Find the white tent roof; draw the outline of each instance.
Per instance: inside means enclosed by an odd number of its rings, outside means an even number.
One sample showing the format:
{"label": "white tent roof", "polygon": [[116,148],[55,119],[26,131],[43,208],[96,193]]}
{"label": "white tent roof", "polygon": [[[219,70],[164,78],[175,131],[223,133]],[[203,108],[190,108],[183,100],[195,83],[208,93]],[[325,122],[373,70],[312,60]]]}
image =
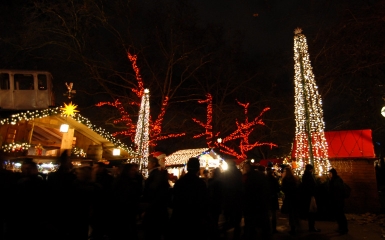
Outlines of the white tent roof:
{"label": "white tent roof", "polygon": [[210,149],[208,148],[199,148],[195,149],[190,149],[180,150],[173,153],[165,158],[166,160],[166,165],[173,165],[186,164],[189,158],[194,157],[196,157],[203,153],[208,151]]}

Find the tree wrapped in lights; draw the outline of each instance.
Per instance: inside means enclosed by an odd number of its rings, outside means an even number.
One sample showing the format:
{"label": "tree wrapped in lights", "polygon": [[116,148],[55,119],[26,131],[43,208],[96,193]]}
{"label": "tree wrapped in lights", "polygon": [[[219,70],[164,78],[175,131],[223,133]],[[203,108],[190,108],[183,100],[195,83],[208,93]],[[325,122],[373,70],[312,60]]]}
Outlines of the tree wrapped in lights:
{"label": "tree wrapped in lights", "polygon": [[[212,117],[213,113],[212,108],[212,98],[211,94],[207,94],[207,99],[198,101],[200,103],[207,103],[207,121],[208,122],[204,123],[194,118],[193,120],[201,126],[205,128],[205,132],[194,136],[194,138],[198,138],[206,135],[206,142],[209,148],[215,147],[219,148],[220,152],[236,157],[238,160],[242,160],[247,159],[247,153],[256,147],[263,146],[268,146],[272,147],[277,145],[273,143],[262,142],[258,142],[250,143],[249,137],[252,133],[257,125],[266,125],[262,120],[262,115],[271,108],[266,108],[255,118],[250,122],[248,116],[248,111],[249,103],[244,104],[238,101],[237,102],[240,106],[244,107],[245,118],[244,122],[239,122],[236,118],[236,123],[237,129],[227,136],[222,139],[221,138],[221,142],[213,141],[213,137],[219,135],[219,132],[214,134],[212,130]],[[234,140],[239,140],[239,149],[235,149],[230,147],[226,145],[226,142],[236,141]]]}
{"label": "tree wrapped in lights", "polygon": [[[203,122],[195,118],[192,120],[201,126],[205,129],[205,132],[202,133],[194,136],[193,138],[198,138],[204,136],[206,136],[206,141],[207,145],[209,148],[213,148],[214,146],[213,140],[212,123],[212,116],[213,112],[212,107],[212,96],[211,94],[207,94],[206,97],[208,97],[204,100],[199,100],[198,103],[207,103],[207,114],[206,123]],[[216,135],[217,136],[219,133],[216,134]]]}
{"label": "tree wrapped in lights", "polygon": [[137,147],[137,152],[140,156],[138,160],[139,167],[142,172],[147,166],[147,162],[149,154],[149,125],[150,111],[149,94],[149,90],[145,88],[144,93],[142,99],[139,114],[138,121],[136,126],[135,143]]}
{"label": "tree wrapped in lights", "polygon": [[[115,137],[119,136],[117,135],[130,137],[131,141],[135,142],[137,126],[134,122],[131,115],[126,111],[122,103],[118,98],[113,102],[100,102],[95,105],[99,107],[104,106],[112,106],[119,110],[120,118],[113,120],[113,124],[119,124],[123,123],[125,125],[125,129],[122,131],[118,131],[111,134]],[[149,116],[149,146],[155,147],[158,141],[163,140],[168,138],[184,136],[185,133],[162,135],[162,125],[164,117],[168,103],[169,99],[167,96],[163,99],[160,112],[155,121],[152,121],[151,116]],[[142,98],[144,93],[144,86],[139,67],[137,65],[137,56],[128,53],[128,59],[131,61],[132,67],[135,73],[135,77],[139,87],[130,89],[135,93],[138,98]],[[139,102],[133,101],[128,103],[129,105],[136,106],[140,106]]]}
{"label": "tree wrapped in lights", "polygon": [[323,116],[322,101],[316,85],[309,57],[306,38],[302,33],[301,29],[297,28],[294,32],[294,57],[295,65],[294,63],[295,74],[294,78],[295,86],[295,111],[296,127],[295,136],[296,150],[295,155],[299,172],[303,171],[305,164],[309,163],[313,165],[316,173],[321,174],[326,172],[330,167],[327,151],[328,147],[324,133],[325,125],[323,121]]}

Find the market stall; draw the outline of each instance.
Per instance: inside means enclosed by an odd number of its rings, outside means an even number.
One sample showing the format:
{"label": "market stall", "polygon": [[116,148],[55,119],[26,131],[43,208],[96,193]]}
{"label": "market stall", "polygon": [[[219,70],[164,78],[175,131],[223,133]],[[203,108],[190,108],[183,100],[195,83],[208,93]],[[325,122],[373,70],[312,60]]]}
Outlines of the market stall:
{"label": "market stall", "polygon": [[187,172],[187,168],[186,165],[189,159],[189,158],[196,157],[200,160],[200,164],[201,172],[205,170],[209,170],[209,177],[212,170],[216,168],[220,168],[223,170],[227,170],[227,163],[222,159],[220,155],[216,153],[213,149],[203,148],[198,148],[196,149],[188,149],[180,150],[166,157],[166,167],[169,173],[172,174],[178,178],[184,173],[182,172]]}

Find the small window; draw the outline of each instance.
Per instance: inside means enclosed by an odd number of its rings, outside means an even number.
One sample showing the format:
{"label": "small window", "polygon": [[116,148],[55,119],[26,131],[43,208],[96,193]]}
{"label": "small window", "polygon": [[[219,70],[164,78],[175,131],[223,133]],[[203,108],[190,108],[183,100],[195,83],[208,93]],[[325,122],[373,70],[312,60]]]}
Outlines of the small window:
{"label": "small window", "polygon": [[32,74],[15,74],[14,76],[14,80],[15,90],[34,90],[34,79]]}
{"label": "small window", "polygon": [[38,74],[38,89],[41,90],[47,90],[47,75],[43,74]]}
{"label": "small window", "polygon": [[9,90],[10,88],[9,78],[9,74],[7,73],[1,73],[0,76],[0,90]]}

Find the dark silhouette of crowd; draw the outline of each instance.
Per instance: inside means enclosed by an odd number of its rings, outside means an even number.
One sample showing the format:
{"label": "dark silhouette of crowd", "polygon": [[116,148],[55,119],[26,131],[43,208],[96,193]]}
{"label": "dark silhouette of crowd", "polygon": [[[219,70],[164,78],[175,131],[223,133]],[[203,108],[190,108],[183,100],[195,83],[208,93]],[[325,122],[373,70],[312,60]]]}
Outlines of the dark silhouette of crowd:
{"label": "dark silhouette of crowd", "polygon": [[[145,179],[139,170],[139,165],[132,163],[122,164],[116,177],[110,174],[103,162],[94,163],[92,167],[73,168],[66,151],[59,158],[60,167],[45,178],[39,174],[37,164],[31,159],[24,159],[20,173],[12,172],[1,168],[0,177],[1,197],[1,239],[14,240],[28,239],[85,240],[105,240],[140,239],[151,240],[204,239],[210,240],[229,239],[228,230],[233,229],[231,239],[270,239],[277,230],[277,212],[280,208],[278,201],[282,190],[284,194],[284,205],[281,210],[283,214],[288,214],[292,235],[297,231],[301,212],[305,211],[309,224],[309,231],[319,231],[315,226],[315,212],[310,211],[315,187],[315,182],[311,166],[307,166],[302,182],[289,168],[285,168],[282,180],[271,167],[261,167],[257,168],[247,161],[243,164],[243,171],[239,170],[233,161],[228,161],[228,168],[225,172],[218,168],[213,170],[211,176],[201,177],[199,158],[190,158],[187,163],[187,173],[183,174],[171,188],[167,170],[160,166],[157,158],[148,157],[148,175]],[[343,200],[340,195],[342,180],[333,168],[331,172],[330,189],[334,204],[333,208],[341,234],[348,232],[347,224],[343,209]],[[243,231],[240,225],[244,219]],[[220,217],[222,222],[219,226]]]}

